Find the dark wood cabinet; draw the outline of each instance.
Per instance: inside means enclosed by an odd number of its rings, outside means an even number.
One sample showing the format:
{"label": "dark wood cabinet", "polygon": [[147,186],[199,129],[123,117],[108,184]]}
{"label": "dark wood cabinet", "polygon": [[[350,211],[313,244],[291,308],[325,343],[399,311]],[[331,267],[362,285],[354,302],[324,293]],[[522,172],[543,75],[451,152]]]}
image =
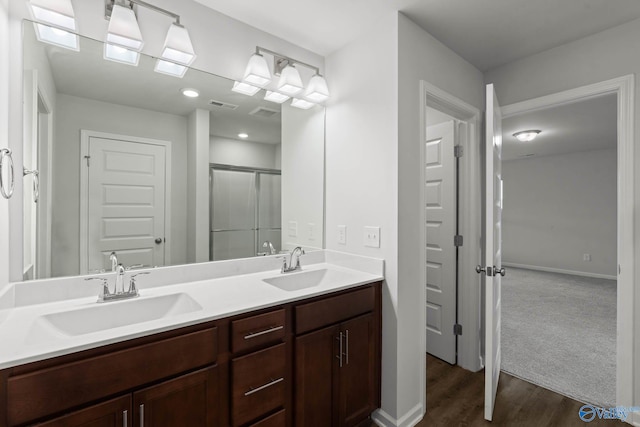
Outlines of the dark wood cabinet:
{"label": "dark wood cabinet", "polygon": [[128,395],[91,406],[37,425],[39,427],[124,427],[131,426],[131,396]]}
{"label": "dark wood cabinet", "polygon": [[186,426],[217,427],[218,410],[218,386],[217,367],[211,367],[170,380],[133,393],[133,427],[163,427]]}

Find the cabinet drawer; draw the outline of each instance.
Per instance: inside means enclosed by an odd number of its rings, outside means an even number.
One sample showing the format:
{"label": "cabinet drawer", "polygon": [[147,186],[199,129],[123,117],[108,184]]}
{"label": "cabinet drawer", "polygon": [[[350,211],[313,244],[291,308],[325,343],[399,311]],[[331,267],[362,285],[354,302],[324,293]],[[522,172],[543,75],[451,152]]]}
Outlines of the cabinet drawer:
{"label": "cabinet drawer", "polygon": [[232,407],[231,414],[233,426],[239,426],[245,424],[275,409],[284,406],[286,399],[286,357],[285,344],[281,344],[232,360]]}
{"label": "cabinet drawer", "polygon": [[232,352],[237,353],[252,349],[269,344],[276,343],[283,340],[285,333],[285,309],[281,309],[275,311],[238,320],[231,322],[232,346]]}
{"label": "cabinet drawer", "polygon": [[11,426],[20,424],[128,390],[199,367],[215,363],[217,356],[217,328],[214,327],[184,335],[93,357],[9,378],[7,382],[8,420]]}
{"label": "cabinet drawer", "polygon": [[367,287],[366,288],[347,293],[342,295],[326,298],[318,301],[300,305],[295,307],[295,330],[296,334],[300,334],[334,324],[353,317],[372,311],[375,306],[375,287]]}
{"label": "cabinet drawer", "polygon": [[43,423],[36,424],[37,427],[71,427],[94,426],[104,426],[125,427],[131,424],[131,395],[128,395],[98,404],[89,407]]}
{"label": "cabinet drawer", "polygon": [[282,427],[286,425],[286,414],[285,410],[282,410],[262,420],[250,425],[250,427]]}

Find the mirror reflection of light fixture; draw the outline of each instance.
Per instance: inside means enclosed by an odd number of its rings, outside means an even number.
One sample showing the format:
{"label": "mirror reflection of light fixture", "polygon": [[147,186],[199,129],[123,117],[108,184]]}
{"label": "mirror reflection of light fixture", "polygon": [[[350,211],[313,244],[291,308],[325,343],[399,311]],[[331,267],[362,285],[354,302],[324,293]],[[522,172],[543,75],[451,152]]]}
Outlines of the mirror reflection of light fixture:
{"label": "mirror reflection of light fixture", "polygon": [[280,104],[283,103],[289,99],[290,97],[286,95],[282,94],[278,92],[268,91],[266,91],[266,95],[265,95],[264,99],[268,101]]}
{"label": "mirror reflection of light fixture", "polygon": [[71,0],[30,0],[28,4],[35,21],[36,36],[39,41],[49,43],[58,46],[77,51],[79,50],[78,36],[73,33],[76,29],[75,15]]}
{"label": "mirror reflection of light fixture", "polygon": [[154,71],[159,73],[181,78],[185,75],[188,67],[171,62],[158,59],[154,68]]}
{"label": "mirror reflection of light fixture", "polygon": [[293,98],[292,103],[291,101],[291,106],[301,109],[305,109],[304,110],[312,108],[315,104],[306,100],[297,98]]}
{"label": "mirror reflection of light fixture", "polygon": [[523,130],[525,131],[520,131],[513,134],[513,136],[522,142],[529,142],[535,139],[541,132],[540,130]]}
{"label": "mirror reflection of light fixture", "polygon": [[106,43],[104,45],[104,58],[109,60],[134,66],[138,65],[140,53],[117,45]]}
{"label": "mirror reflection of light fixture", "polygon": [[161,55],[162,59],[158,59],[154,70],[157,72],[182,78],[187,71],[187,67],[195,60],[196,56],[188,31],[179,24],[175,23],[170,26],[167,34],[163,50]]}
{"label": "mirror reflection of light fixture", "polygon": [[278,85],[278,89],[279,91],[288,95],[295,95],[304,89],[303,83],[299,73],[297,69],[292,65],[288,65],[282,70]]}
{"label": "mirror reflection of light fixture", "polygon": [[271,74],[267,63],[264,57],[258,53],[254,53],[250,58],[244,73],[243,81],[253,85],[262,87],[271,81]]}
{"label": "mirror reflection of light fixture", "polygon": [[316,102],[323,102],[328,99],[329,95],[328,87],[325,78],[318,74],[315,74],[310,80],[306,90],[304,96],[311,101]]}
{"label": "mirror reflection of light fixture", "polygon": [[261,88],[243,82],[239,82],[235,81],[233,86],[231,90],[235,92],[240,93],[244,95],[252,96],[256,94]]}

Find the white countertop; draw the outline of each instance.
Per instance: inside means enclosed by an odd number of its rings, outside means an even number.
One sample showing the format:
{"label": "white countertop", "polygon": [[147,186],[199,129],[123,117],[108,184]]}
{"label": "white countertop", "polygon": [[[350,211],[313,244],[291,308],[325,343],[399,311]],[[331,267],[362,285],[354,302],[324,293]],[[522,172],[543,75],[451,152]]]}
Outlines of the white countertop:
{"label": "white countertop", "polygon": [[[320,285],[292,291],[284,290],[266,283],[263,279],[283,276],[279,270],[270,270],[178,284],[153,287],[139,286],[141,296],[134,299],[104,303],[99,306],[118,304],[122,310],[142,300],[179,293],[185,294],[203,308],[196,311],[77,335],[68,335],[53,327],[42,327],[42,316],[97,306],[97,288],[94,296],[19,306],[0,310],[0,369],[46,359],[196,324],[321,295],[383,280],[382,268],[367,271],[346,267],[344,262],[329,263],[325,261],[303,267],[303,272],[326,269],[333,272],[331,280]],[[139,284],[150,281],[154,273],[140,278]],[[287,273],[292,276],[301,273]],[[326,258],[336,258],[335,254]],[[358,268],[357,260],[353,265]]]}

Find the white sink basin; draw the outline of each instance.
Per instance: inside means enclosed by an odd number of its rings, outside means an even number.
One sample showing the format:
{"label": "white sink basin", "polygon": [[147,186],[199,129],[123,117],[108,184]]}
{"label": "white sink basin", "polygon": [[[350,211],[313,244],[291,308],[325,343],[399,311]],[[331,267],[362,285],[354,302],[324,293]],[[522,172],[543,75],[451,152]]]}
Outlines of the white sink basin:
{"label": "white sink basin", "polygon": [[308,288],[321,286],[329,284],[335,284],[338,282],[350,280],[350,275],[344,272],[326,269],[313,270],[290,273],[286,273],[279,276],[263,279],[264,282],[270,285],[286,291],[295,291]]}
{"label": "white sink basin", "polygon": [[141,297],[129,300],[96,304],[85,308],[49,314],[40,317],[39,320],[51,327],[64,334],[71,336],[76,336],[159,319],[197,311],[203,308],[188,295],[184,293],[172,294],[154,297]]}

